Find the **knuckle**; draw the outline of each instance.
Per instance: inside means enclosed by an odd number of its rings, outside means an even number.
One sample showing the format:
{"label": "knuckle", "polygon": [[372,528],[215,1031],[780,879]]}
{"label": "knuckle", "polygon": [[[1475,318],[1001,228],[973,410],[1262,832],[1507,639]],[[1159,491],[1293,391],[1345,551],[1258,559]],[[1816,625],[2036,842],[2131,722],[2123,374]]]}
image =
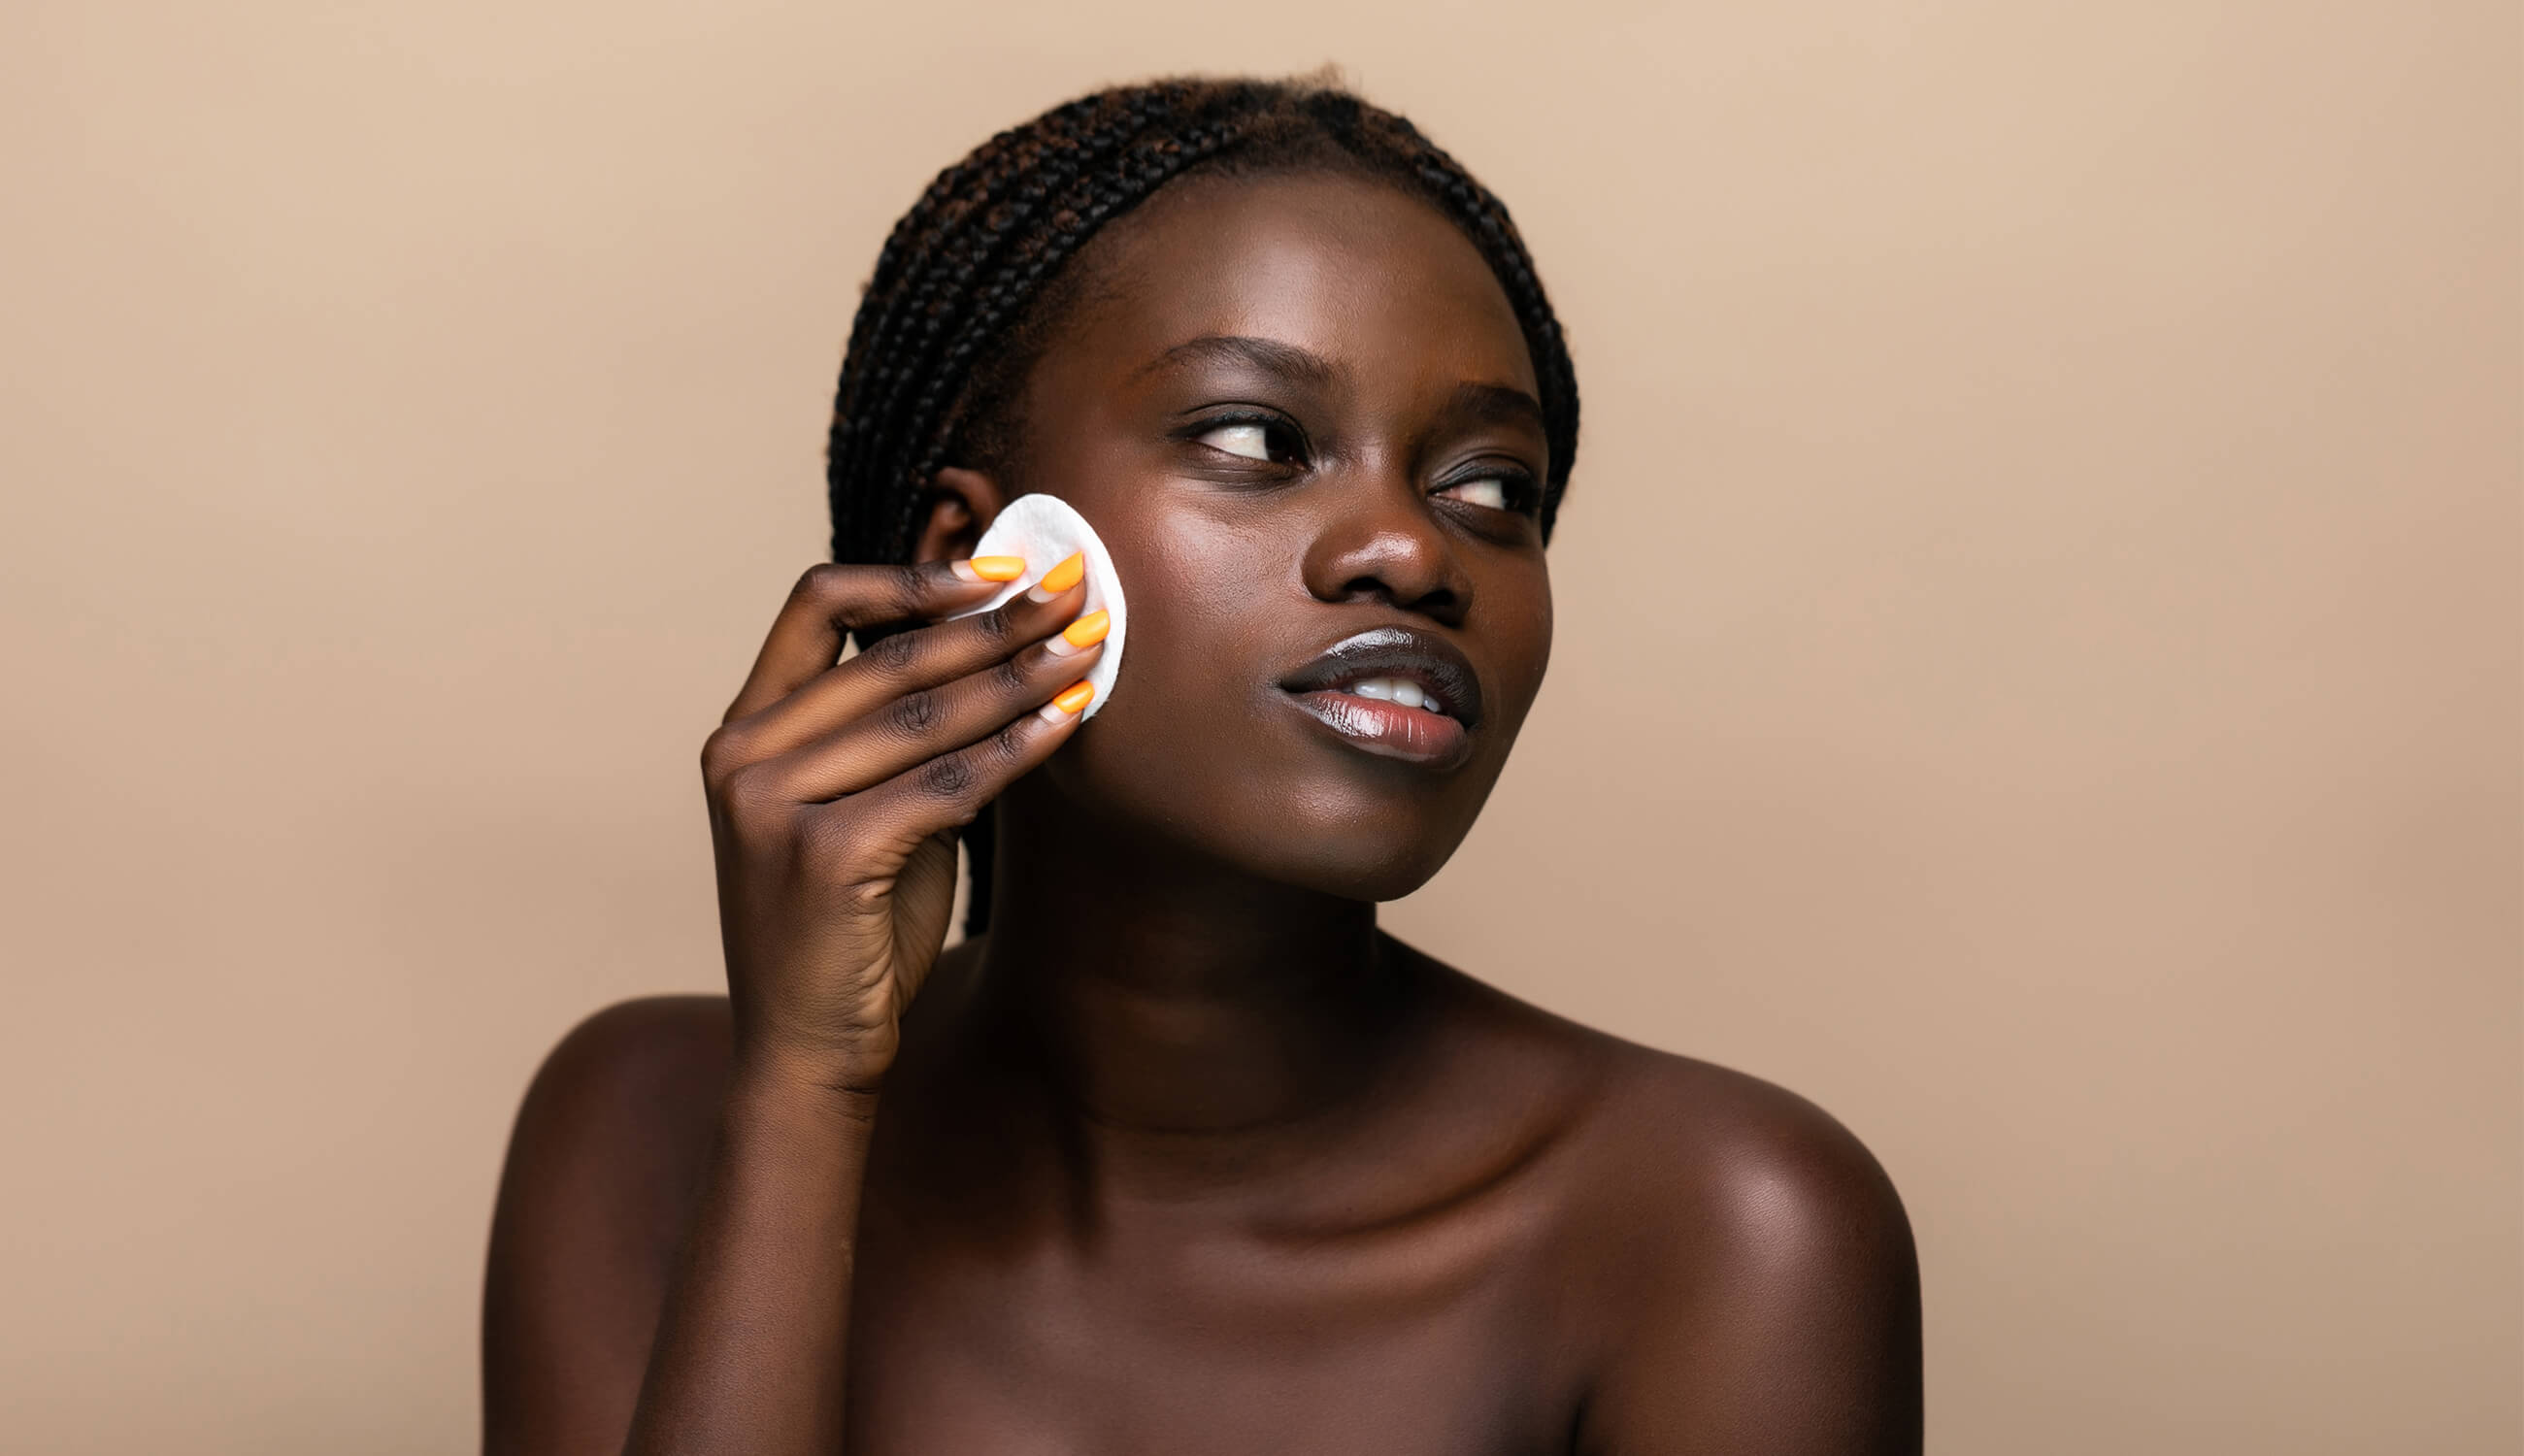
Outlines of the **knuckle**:
{"label": "knuckle", "polygon": [[939,725],[943,716],[943,705],[935,693],[925,691],[909,694],[898,700],[887,708],[887,719],[893,731],[906,738],[918,738],[933,732]]}
{"label": "knuckle", "polygon": [[719,785],[719,798],[730,819],[741,828],[754,828],[776,819],[779,813],[780,794],[777,776],[767,762],[752,762],[738,766],[724,776]]}
{"label": "knuckle", "polygon": [[792,590],[792,598],[801,603],[829,606],[842,601],[853,573],[850,568],[827,561],[815,563],[802,572]]}
{"label": "knuckle", "polygon": [[936,800],[959,800],[971,791],[979,777],[975,765],[964,753],[958,752],[931,760],[918,771],[915,782],[920,793]]}
{"label": "knuckle", "polygon": [[892,568],[888,577],[888,596],[892,608],[892,619],[900,620],[924,615],[929,606],[929,589],[925,571],[916,564]]}
{"label": "knuckle", "polygon": [[1034,736],[1029,730],[1038,720],[1030,713],[992,736],[989,742],[992,751],[1005,767],[1011,770],[1021,769],[1028,761]]}
{"label": "knuckle", "polygon": [[1026,694],[1032,685],[1032,674],[1027,663],[1019,657],[1008,657],[995,664],[989,671],[988,684],[990,691],[996,697],[1018,697]]}
{"label": "knuckle", "polygon": [[[983,613],[974,619],[982,635],[991,643],[1003,649],[1015,641],[1018,630],[1012,602]],[[1015,601],[1025,600],[1021,597]]]}
{"label": "knuckle", "polygon": [[744,729],[731,723],[713,730],[704,738],[700,756],[704,783],[713,787],[720,786],[749,760],[750,738]]}
{"label": "knuckle", "polygon": [[918,634],[905,632],[886,635],[863,648],[856,656],[872,671],[891,679],[906,675],[923,652]]}

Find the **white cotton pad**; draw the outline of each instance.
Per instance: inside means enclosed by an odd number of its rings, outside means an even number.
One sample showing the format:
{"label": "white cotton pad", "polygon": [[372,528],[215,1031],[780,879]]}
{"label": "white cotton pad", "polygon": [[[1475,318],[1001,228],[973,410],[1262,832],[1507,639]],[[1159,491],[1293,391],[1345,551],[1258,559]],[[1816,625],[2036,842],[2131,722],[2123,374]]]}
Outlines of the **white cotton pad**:
{"label": "white cotton pad", "polygon": [[1027,494],[1006,504],[971,552],[971,556],[1016,556],[1027,562],[1027,574],[960,616],[976,614],[1011,600],[1071,555],[1084,553],[1086,599],[1080,617],[1102,608],[1111,617],[1100,655],[1084,677],[1095,691],[1083,715],[1091,718],[1108,703],[1126,646],[1127,612],[1122,589],[1103,544],[1082,515],[1064,502],[1046,494]]}

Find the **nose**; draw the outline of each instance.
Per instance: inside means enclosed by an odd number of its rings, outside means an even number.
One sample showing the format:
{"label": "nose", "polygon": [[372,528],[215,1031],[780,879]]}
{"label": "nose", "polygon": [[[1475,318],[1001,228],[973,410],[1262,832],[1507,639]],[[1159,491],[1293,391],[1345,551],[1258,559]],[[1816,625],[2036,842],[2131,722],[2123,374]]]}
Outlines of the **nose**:
{"label": "nose", "polygon": [[1321,511],[1303,563],[1307,588],[1318,600],[1330,603],[1382,601],[1397,608],[1429,616],[1446,626],[1460,626],[1471,604],[1471,585],[1452,543],[1415,480],[1402,472],[1362,469],[1323,483],[1313,494]]}

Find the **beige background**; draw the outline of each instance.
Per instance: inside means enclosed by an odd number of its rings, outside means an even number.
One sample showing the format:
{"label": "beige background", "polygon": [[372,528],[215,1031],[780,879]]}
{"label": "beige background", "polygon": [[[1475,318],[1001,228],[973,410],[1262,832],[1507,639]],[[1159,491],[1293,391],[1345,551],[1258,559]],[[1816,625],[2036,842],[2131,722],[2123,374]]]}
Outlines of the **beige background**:
{"label": "beige background", "polygon": [[1390,923],[1522,995],[1637,1039],[1755,1070],[1822,1101],[1871,1143],[1909,1197],[1925,1265],[1931,1446],[1940,1452],[2517,1452],[2524,1350],[2519,510],[2524,143],[2516,8],[2491,3],[1477,5],[1416,15],[1360,4],[767,7],[722,4],[19,4],[0,23],[0,558],[5,1017],[0,1017],[0,1442],[20,1451],[445,1452],[471,1440],[478,1262],[507,1119],[540,1053],[600,1003],[717,980],[695,752],[791,576],[820,550],[820,432],[844,329],[882,232],[932,172],[992,130],[1096,82],[1184,68],[1296,71],[1333,58],[1472,163],[1517,209],[1577,340],[1587,442],[1556,558],[1561,653],[1524,750],[1468,849]]}

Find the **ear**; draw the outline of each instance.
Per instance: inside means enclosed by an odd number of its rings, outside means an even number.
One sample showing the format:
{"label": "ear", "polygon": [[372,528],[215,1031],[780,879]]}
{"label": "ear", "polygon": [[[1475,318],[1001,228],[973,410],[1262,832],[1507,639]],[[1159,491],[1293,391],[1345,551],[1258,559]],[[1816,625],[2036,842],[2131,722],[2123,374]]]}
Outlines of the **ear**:
{"label": "ear", "polygon": [[938,468],[924,497],[926,513],[915,529],[913,558],[915,563],[970,558],[980,538],[1007,501],[999,483],[986,473],[959,465]]}

